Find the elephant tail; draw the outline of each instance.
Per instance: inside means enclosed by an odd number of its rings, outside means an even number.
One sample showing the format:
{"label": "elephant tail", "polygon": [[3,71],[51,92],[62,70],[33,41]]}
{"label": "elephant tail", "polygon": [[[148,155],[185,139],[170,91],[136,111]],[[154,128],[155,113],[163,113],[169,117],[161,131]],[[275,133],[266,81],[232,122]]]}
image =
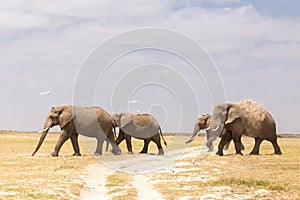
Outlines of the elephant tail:
{"label": "elephant tail", "polygon": [[167,144],[162,134],[161,128],[159,128],[159,132],[162,138],[165,145],[166,147],[167,145]]}
{"label": "elephant tail", "polygon": [[[116,141],[117,140],[115,127],[113,123],[113,125],[112,132],[114,140]],[[109,146],[109,142],[110,144],[108,137],[110,136],[107,136],[106,140],[105,138],[106,144],[106,152],[108,152]]]}
{"label": "elephant tail", "polygon": [[114,140],[116,140],[117,139],[115,127],[114,126],[112,130],[113,132]]}
{"label": "elephant tail", "polygon": [[109,143],[108,139],[105,139],[106,145],[106,152],[108,152],[109,147]]}

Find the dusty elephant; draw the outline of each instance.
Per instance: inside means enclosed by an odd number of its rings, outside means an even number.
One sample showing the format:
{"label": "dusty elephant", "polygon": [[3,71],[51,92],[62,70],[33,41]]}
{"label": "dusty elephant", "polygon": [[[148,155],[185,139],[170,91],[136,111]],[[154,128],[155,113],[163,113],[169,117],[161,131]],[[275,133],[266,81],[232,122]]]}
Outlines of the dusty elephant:
{"label": "dusty elephant", "polygon": [[110,115],[106,111],[99,107],[95,107],[85,108],[76,106],[66,105],[61,105],[63,106],[52,107],[45,121],[41,137],[32,156],[37,152],[44,140],[50,128],[54,126],[59,125],[62,131],[59,138],[54,150],[51,154],[53,156],[57,156],[63,144],[70,138],[72,143],[73,148],[75,152],[73,155],[76,156],[81,156],[78,141],[78,134],[89,137],[95,137],[97,140],[97,147],[94,155],[102,155],[102,146],[105,139],[108,139],[113,147],[112,153],[117,154],[121,154],[121,149],[117,145],[115,139],[113,131],[114,125],[114,121]]}
{"label": "dusty elephant", "polygon": [[250,154],[259,154],[259,149],[260,145],[263,140],[267,140],[271,142],[274,149],[274,153],[279,155],[282,154],[279,146],[277,142],[276,127],[275,121],[271,115],[265,110],[261,106],[257,106],[256,103],[251,100],[247,100],[239,103],[230,103],[220,104],[215,107],[211,118],[210,125],[207,131],[212,135],[221,137],[221,140],[218,146],[218,150],[217,154],[221,156],[223,155],[223,148],[226,143],[232,139],[235,144],[236,153],[241,155],[241,141],[240,139],[242,135],[250,136],[255,138],[255,144],[253,149]]}
{"label": "dusty elephant", "polygon": [[[197,119],[194,125],[194,128],[192,136],[186,142],[186,143],[190,143],[195,139],[198,134],[200,130],[206,130],[208,129],[210,124],[211,116],[210,114],[205,114],[203,115]],[[212,152],[213,148],[212,142],[213,142],[212,138],[214,138],[214,135],[210,135],[210,132],[208,132],[206,133],[207,139],[206,145],[209,149],[210,152],[211,150]],[[224,147],[225,150],[227,150],[231,141],[229,141]],[[241,149],[244,150],[244,147],[242,143],[241,144]]]}
{"label": "dusty elephant", "polygon": [[163,140],[165,145],[167,145],[163,137],[160,126],[155,118],[149,114],[131,114],[127,112],[121,112],[112,114],[113,119],[115,120],[116,124],[119,128],[119,134],[117,140],[117,144],[120,144],[125,138],[128,151],[128,153],[133,153],[132,150],[131,137],[135,137],[135,138],[144,140],[144,145],[142,151],[139,153],[147,153],[150,141],[153,141],[157,145],[158,151],[158,155],[163,155],[164,153],[160,140],[160,135]]}

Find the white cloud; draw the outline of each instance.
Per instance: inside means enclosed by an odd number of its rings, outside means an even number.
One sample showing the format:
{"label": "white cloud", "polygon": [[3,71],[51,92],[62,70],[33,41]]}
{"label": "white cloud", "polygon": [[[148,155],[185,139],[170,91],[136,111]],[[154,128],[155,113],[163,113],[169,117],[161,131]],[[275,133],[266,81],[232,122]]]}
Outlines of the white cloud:
{"label": "white cloud", "polygon": [[0,12],[0,29],[4,30],[7,29],[11,30],[22,29],[28,29],[41,28],[45,27],[48,23],[48,20],[42,16],[38,16],[33,14],[29,14],[24,12],[16,12],[11,11],[7,12]]}
{"label": "white cloud", "polygon": [[[57,0],[35,1],[25,1],[13,0],[1,2],[0,13],[0,42],[1,75],[5,91],[16,90],[20,88],[13,84],[23,85],[24,78],[18,82],[19,73],[15,72],[14,69],[29,69],[26,73],[28,77],[44,86],[55,88],[56,92],[64,95],[60,97],[61,101],[68,101],[71,95],[72,82],[80,65],[92,49],[105,40],[121,32],[139,27],[152,26],[173,29],[193,38],[206,48],[221,70],[225,80],[229,98],[235,99],[250,94],[266,101],[272,106],[271,98],[278,98],[271,95],[266,98],[260,88],[252,88],[250,92],[243,89],[252,85],[245,83],[244,79],[255,82],[261,77],[268,76],[269,85],[279,86],[280,84],[277,80],[280,76],[283,69],[290,71],[294,74],[300,73],[297,67],[300,62],[300,45],[300,18],[273,18],[262,14],[250,5],[233,8],[205,8],[198,5],[188,4],[184,6],[179,5],[183,2],[157,0],[153,1],[101,1],[91,0],[87,1],[71,0],[63,1]],[[283,76],[281,81],[291,82],[295,84],[300,84],[298,79],[294,76]],[[5,83],[8,79],[6,75],[13,75],[18,78],[10,85]],[[68,74],[64,80],[68,80],[61,88],[57,85],[62,81],[62,74]],[[215,3],[232,3],[236,0],[221,1],[217,0],[211,0]],[[49,75],[47,81],[42,81],[36,76]],[[28,126],[36,128],[37,121],[33,121]],[[277,95],[286,95],[286,91],[278,90]],[[30,70],[35,71],[34,76],[30,78]],[[274,110],[279,113],[278,108],[274,106]],[[71,90],[66,95],[62,92]]]}
{"label": "white cloud", "polygon": [[205,0],[203,1],[210,2],[218,4],[222,4],[235,3],[242,1],[240,0]]}

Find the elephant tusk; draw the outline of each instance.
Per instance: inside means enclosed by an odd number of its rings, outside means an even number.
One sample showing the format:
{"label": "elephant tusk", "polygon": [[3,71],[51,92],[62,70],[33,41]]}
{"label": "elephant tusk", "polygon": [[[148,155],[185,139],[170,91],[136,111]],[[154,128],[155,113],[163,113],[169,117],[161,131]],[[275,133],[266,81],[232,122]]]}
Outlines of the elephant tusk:
{"label": "elephant tusk", "polygon": [[209,127],[204,130],[206,131],[217,131],[219,129],[220,125],[219,124],[216,128],[212,129],[212,127]]}
{"label": "elephant tusk", "polygon": [[214,129],[211,131],[217,131],[219,129],[220,125],[219,125]]}
{"label": "elephant tusk", "polygon": [[50,128],[51,127],[46,127],[46,128],[41,131],[41,132],[45,132],[49,130]]}

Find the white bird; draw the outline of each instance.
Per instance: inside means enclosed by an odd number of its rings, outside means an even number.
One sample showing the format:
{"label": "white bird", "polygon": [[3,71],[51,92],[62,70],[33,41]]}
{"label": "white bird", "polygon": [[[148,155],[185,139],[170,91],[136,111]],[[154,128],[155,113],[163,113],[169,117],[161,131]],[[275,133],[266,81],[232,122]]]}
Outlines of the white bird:
{"label": "white bird", "polygon": [[139,101],[135,100],[132,100],[128,101],[128,103],[139,103]]}
{"label": "white bird", "polygon": [[51,94],[50,91],[45,91],[47,92],[41,92],[40,95],[50,95]]}

